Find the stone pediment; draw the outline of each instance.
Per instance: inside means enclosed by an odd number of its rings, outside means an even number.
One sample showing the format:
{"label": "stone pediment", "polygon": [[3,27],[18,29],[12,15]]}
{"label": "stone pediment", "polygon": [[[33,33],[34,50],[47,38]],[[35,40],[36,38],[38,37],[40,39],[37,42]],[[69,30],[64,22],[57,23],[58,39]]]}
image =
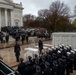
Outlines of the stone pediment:
{"label": "stone pediment", "polygon": [[0,3],[5,4],[10,4],[10,5],[14,2],[11,0],[0,0]]}

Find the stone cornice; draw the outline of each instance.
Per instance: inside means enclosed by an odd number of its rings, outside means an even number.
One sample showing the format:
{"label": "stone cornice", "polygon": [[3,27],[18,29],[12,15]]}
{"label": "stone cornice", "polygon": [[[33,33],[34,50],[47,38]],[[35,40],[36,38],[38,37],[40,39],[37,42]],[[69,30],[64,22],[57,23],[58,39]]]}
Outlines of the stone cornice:
{"label": "stone cornice", "polygon": [[13,3],[8,3],[0,2],[0,4],[4,4],[13,6]]}
{"label": "stone cornice", "polygon": [[11,0],[5,0],[6,2],[13,3],[13,1]]}
{"label": "stone cornice", "polygon": [[14,3],[7,0],[4,0],[8,3],[0,2],[0,4],[3,4],[8,5],[14,7],[12,8],[24,9],[20,4]]}
{"label": "stone cornice", "polygon": [[14,8],[22,9],[23,10],[25,8],[21,7],[14,6]]}

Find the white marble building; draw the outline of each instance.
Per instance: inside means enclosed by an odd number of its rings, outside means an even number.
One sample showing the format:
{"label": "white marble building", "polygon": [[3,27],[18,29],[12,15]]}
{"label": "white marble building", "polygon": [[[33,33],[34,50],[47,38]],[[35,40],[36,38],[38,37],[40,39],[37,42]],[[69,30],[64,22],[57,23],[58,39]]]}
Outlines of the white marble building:
{"label": "white marble building", "polygon": [[6,26],[23,26],[22,15],[22,11],[23,9],[21,1],[20,4],[15,3],[11,0],[0,0],[0,28]]}

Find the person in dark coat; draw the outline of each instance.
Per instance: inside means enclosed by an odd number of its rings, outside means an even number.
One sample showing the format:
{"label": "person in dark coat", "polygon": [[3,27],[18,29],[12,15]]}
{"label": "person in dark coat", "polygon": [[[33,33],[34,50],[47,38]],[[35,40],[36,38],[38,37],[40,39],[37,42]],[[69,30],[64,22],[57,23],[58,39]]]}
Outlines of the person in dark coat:
{"label": "person in dark coat", "polygon": [[41,67],[40,66],[36,66],[36,73],[33,75],[43,75],[41,72]]}
{"label": "person in dark coat", "polygon": [[26,35],[26,42],[28,45],[28,35]]}
{"label": "person in dark coat", "polygon": [[7,44],[9,40],[9,35],[8,33],[5,37],[6,41]]}
{"label": "person in dark coat", "polygon": [[32,67],[30,62],[28,61],[26,64],[26,68],[24,70],[24,75],[32,75]]}
{"label": "person in dark coat", "polygon": [[36,59],[34,64],[33,67],[33,74],[36,73],[36,66],[40,66],[39,63],[39,59]]}
{"label": "person in dark coat", "polygon": [[23,75],[25,67],[26,67],[24,62],[22,61],[25,59],[21,58],[20,59],[20,64],[18,66],[18,72],[22,75]]}
{"label": "person in dark coat", "polygon": [[42,75],[52,75],[51,72],[52,72],[50,68],[49,69],[50,63],[49,62],[45,62],[45,67],[44,74]]}
{"label": "person in dark coat", "polygon": [[66,75],[70,75],[70,58],[71,60],[70,56],[70,52],[67,52],[66,64]]}
{"label": "person in dark coat", "polygon": [[2,44],[3,42],[3,38],[0,34],[0,40]]}
{"label": "person in dark coat", "polygon": [[40,64],[41,68],[41,71],[44,71],[45,69],[45,56],[43,56],[41,57],[42,61]]}
{"label": "person in dark coat", "polygon": [[21,38],[22,36],[22,44],[24,44],[25,36],[25,34],[22,34]]}
{"label": "person in dark coat", "polygon": [[41,39],[39,39],[38,43],[39,51],[40,55],[42,53],[43,45],[43,43]]}
{"label": "person in dark coat", "polygon": [[75,51],[74,58],[74,69],[76,72],[76,49],[73,51]]}
{"label": "person in dark coat", "polygon": [[20,45],[17,43],[19,42],[17,42],[14,47],[14,50],[17,62],[19,62],[20,50],[21,52]]}
{"label": "person in dark coat", "polygon": [[58,65],[56,60],[53,61],[53,66],[52,71],[53,75],[57,75],[58,71]]}

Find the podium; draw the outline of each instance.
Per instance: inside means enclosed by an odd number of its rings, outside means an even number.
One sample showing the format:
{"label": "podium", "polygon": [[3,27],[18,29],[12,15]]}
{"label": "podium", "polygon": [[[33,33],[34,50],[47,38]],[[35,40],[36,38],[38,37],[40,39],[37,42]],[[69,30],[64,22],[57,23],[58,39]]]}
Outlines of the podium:
{"label": "podium", "polygon": [[21,75],[18,73],[8,66],[3,62],[0,60],[0,75]]}

